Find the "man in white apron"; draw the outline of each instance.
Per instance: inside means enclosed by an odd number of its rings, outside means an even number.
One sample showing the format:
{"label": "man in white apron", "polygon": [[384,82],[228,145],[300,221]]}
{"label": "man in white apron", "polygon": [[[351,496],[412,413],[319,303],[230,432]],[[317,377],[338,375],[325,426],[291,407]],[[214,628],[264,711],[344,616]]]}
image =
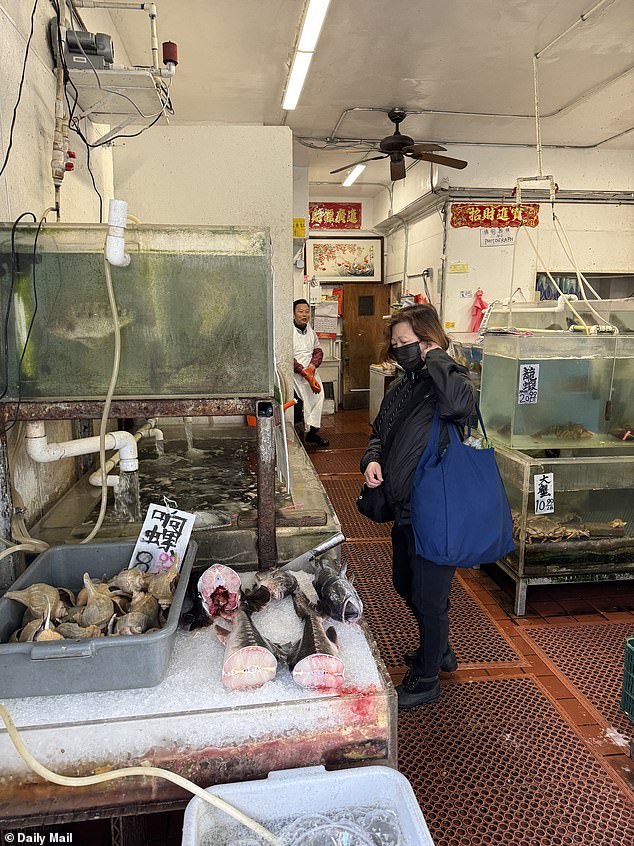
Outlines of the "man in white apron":
{"label": "man in white apron", "polygon": [[329,441],[318,434],[320,428],[324,397],[323,385],[317,370],[323,359],[323,352],[319,346],[317,336],[309,324],[310,316],[310,308],[306,299],[298,299],[293,304],[294,321],[293,338],[294,368],[294,385],[296,394],[303,402],[303,414],[306,433],[304,438],[305,442],[321,447],[328,447]]}

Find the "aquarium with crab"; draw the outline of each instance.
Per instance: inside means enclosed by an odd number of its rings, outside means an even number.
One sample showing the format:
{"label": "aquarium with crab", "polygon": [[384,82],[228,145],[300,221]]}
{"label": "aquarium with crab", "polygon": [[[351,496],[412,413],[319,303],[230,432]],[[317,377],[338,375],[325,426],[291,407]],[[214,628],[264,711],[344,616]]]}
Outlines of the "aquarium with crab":
{"label": "aquarium with crab", "polygon": [[565,332],[533,333],[512,333],[493,330],[484,335],[481,407],[490,438],[496,444],[519,450],[565,449],[587,449],[622,450],[634,445],[634,394],[631,388],[634,378],[634,335],[620,334],[589,335]]}
{"label": "aquarium with crab", "polygon": [[497,446],[496,457],[512,511],[516,551],[500,563],[515,577],[530,577],[538,585],[540,576],[549,581],[587,581],[591,575],[599,573],[606,579],[624,577],[634,572],[634,454],[615,454],[610,451],[559,451],[521,452]]}

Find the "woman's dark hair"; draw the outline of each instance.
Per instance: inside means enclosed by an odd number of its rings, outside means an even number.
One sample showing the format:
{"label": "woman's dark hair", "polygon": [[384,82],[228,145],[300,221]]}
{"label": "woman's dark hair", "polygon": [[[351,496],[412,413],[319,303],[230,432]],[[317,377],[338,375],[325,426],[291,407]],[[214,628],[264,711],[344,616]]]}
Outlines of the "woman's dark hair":
{"label": "woman's dark hair", "polygon": [[436,308],[430,304],[420,304],[406,307],[395,313],[386,324],[384,342],[381,352],[380,362],[394,361],[392,350],[392,328],[400,322],[408,322],[415,335],[422,341],[436,344],[446,351],[449,346],[450,340],[441,325]]}

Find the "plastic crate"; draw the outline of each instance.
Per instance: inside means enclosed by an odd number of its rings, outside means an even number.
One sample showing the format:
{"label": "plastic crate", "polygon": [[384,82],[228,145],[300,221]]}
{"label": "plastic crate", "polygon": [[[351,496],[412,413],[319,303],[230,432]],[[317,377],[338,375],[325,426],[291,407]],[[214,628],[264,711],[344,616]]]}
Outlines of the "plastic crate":
{"label": "plastic crate", "polygon": [[[327,772],[323,766],[311,767],[271,772],[266,779],[221,785],[207,790],[255,819],[264,826],[275,827],[275,822],[312,814],[325,815],[358,807],[389,809],[396,812],[402,836],[398,846],[435,846],[410,784],[403,775],[388,767],[370,766]],[[223,812],[196,797],[189,802],[184,815],[182,846],[201,846],[214,843],[259,842],[257,836]]]}
{"label": "plastic crate", "polygon": [[634,637],[626,639],[625,646],[624,672],[620,707],[626,714],[631,721],[634,722]]}
{"label": "plastic crate", "polygon": [[[179,580],[165,625],[160,631],[140,635],[26,643],[5,643],[10,635],[20,625],[25,607],[16,600],[0,597],[0,698],[24,697],[152,687],[160,683],[166,673],[186,592],[188,582],[197,551],[197,543],[190,541],[181,569]],[[128,565],[136,540],[115,542],[52,547],[38,556],[9,590],[21,590],[35,583],[46,583],[76,591],[82,587],[85,571],[94,579],[110,578]]]}

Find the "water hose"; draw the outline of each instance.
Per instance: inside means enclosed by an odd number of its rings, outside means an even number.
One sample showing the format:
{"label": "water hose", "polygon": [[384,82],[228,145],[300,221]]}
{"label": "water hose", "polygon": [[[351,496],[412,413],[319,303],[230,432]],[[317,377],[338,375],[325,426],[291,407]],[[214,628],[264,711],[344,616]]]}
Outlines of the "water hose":
{"label": "water hose", "polygon": [[63,776],[48,769],[35,758],[25,746],[9,713],[4,706],[0,703],[0,716],[19,755],[31,769],[43,778],[56,784],[71,787],[80,787],[98,784],[117,779],[134,776],[156,777],[165,779],[190,792],[232,817],[269,843],[281,846],[281,842],[277,836],[256,821],[222,799],[208,792],[189,780],[163,768],[140,766],[127,767],[90,776],[78,777]]}
{"label": "water hose", "polygon": [[100,443],[101,503],[98,519],[88,536],[79,543],[84,544],[90,542],[100,530],[105,516],[107,505],[107,493],[108,489],[105,450],[105,439],[110,407],[112,398],[118,377],[121,351],[121,339],[118,312],[112,282],[110,267],[104,250],[104,266],[107,290],[114,326],[114,357],[110,383],[106,397],[100,425]]}

